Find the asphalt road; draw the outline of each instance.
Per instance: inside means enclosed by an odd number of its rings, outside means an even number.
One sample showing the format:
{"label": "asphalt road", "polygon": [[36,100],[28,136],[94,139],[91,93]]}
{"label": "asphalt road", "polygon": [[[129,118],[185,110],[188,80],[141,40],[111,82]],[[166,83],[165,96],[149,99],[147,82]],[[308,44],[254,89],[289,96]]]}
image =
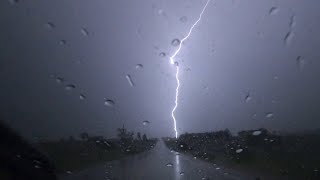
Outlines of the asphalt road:
{"label": "asphalt road", "polygon": [[106,163],[102,165],[90,168],[80,172],[61,175],[58,179],[65,180],[104,180],[108,179],[113,180],[170,180],[205,180],[209,179],[222,180],[235,180],[246,179],[244,180],[254,179],[254,177],[249,177],[233,171],[229,169],[226,169],[219,165],[206,162],[202,160],[196,159],[190,156],[171,151],[166,147],[163,141],[159,141],[155,147],[155,148],[149,151],[123,159]]}

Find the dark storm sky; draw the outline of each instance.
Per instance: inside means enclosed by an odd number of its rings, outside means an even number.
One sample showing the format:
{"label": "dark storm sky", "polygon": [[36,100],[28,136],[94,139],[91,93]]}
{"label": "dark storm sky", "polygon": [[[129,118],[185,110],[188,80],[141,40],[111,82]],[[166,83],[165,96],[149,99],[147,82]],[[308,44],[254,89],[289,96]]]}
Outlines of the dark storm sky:
{"label": "dark storm sky", "polygon": [[[1,89],[0,98],[1,118],[28,138],[42,137],[47,138],[75,135],[85,130],[92,134],[100,134],[110,137],[115,135],[116,129],[124,123],[130,130],[144,132],[151,136],[174,136],[171,112],[174,105],[175,87],[175,68],[169,62],[169,57],[176,49],[170,42],[176,38],[183,38],[198,16],[206,1],[202,0],[51,0],[18,1],[6,0],[0,2],[0,20],[1,24],[0,43],[0,63]],[[234,131],[263,127],[285,131],[301,130],[320,127],[320,86],[319,82],[320,72],[320,23],[319,0],[302,1],[298,0],[265,1],[245,0],[212,0],[203,16],[202,20],[194,30],[191,36],[183,45],[177,59],[181,68],[180,77],[181,83],[179,105],[176,114],[179,133],[208,131],[228,128]],[[104,105],[105,99],[114,100],[115,106],[111,107]],[[125,76],[130,75],[135,86],[131,87]],[[65,90],[67,85],[74,85],[75,89]],[[158,55],[162,52],[166,52],[165,58]],[[150,121],[147,126],[142,125],[145,120]],[[136,68],[136,64],[142,64],[142,68]],[[65,80],[59,83],[57,77]],[[86,96],[82,101],[80,94]]]}

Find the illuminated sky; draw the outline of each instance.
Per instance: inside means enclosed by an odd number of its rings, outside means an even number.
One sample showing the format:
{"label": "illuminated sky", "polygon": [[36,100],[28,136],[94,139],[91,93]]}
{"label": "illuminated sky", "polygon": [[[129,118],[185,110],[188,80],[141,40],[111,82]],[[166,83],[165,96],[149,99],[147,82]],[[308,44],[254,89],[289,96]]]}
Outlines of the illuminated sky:
{"label": "illuminated sky", "polygon": [[[0,75],[2,80],[0,98],[1,117],[26,137],[56,137],[74,135],[86,130],[91,134],[101,134],[110,137],[115,135],[115,130],[124,123],[130,130],[145,132],[151,136],[174,136],[171,112],[174,105],[176,82],[175,76],[176,68],[169,63],[169,58],[177,48],[171,44],[173,39],[182,39],[197,19],[206,0],[163,0],[159,1],[139,0],[135,1],[123,0],[106,1],[102,0],[87,1],[71,0],[67,1],[22,1],[16,4],[11,4],[7,1],[0,1],[0,19],[2,29],[0,35]],[[219,0],[210,3],[201,22],[195,28],[192,35],[184,44],[176,59],[179,63],[181,83],[179,105],[175,113],[178,121],[178,132],[201,132],[228,128],[234,131],[263,127],[278,130],[288,131],[320,127],[319,118],[320,87],[319,82],[320,53],[317,48],[320,44],[319,2],[315,0],[306,1],[292,0],[279,1]],[[105,106],[105,98],[114,101],[114,107]],[[66,85],[75,85],[74,89],[66,91]],[[131,79],[134,86],[127,82],[127,74]],[[60,83],[56,77],[63,78],[64,82]],[[142,121],[150,121],[148,125],[143,125]],[[86,97],[80,100],[81,93]],[[163,51],[167,56],[161,57]]]}

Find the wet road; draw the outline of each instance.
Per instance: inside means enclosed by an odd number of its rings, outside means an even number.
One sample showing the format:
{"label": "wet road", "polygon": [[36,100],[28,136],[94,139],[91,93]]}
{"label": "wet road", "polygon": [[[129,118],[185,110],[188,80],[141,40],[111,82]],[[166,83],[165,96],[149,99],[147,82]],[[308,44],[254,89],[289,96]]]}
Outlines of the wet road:
{"label": "wet road", "polygon": [[246,177],[237,173],[214,164],[195,159],[187,155],[171,152],[165,145],[163,141],[159,141],[154,149],[149,151],[120,160],[109,162],[99,166],[88,169],[78,173],[68,175],[64,175],[59,178],[62,180],[104,180],[108,179],[113,180],[113,179],[120,180],[192,180],[204,180],[208,179],[223,180],[253,179],[253,177]]}

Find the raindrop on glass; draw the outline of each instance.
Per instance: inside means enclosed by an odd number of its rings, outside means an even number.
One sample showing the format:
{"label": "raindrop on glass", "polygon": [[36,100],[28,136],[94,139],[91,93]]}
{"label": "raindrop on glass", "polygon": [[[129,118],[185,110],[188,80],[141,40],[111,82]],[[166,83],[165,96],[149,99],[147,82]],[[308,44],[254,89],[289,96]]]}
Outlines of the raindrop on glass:
{"label": "raindrop on glass", "polygon": [[89,34],[88,30],[85,28],[81,28],[81,32],[84,36],[88,36]]}
{"label": "raindrop on glass", "polygon": [[56,80],[57,84],[58,82],[59,84],[64,82],[64,79],[60,77],[57,77]]}
{"label": "raindrop on glass", "polygon": [[138,64],[134,67],[136,67],[136,69],[140,70],[138,69],[143,69],[143,65],[142,64]]}
{"label": "raindrop on glass", "polygon": [[114,107],[115,103],[114,101],[109,99],[105,99],[104,104],[105,105],[109,107]]}
{"label": "raindrop on glass", "polygon": [[168,167],[172,167],[174,165],[171,163],[167,163],[166,166]]}
{"label": "raindrop on glass", "polygon": [[268,112],[268,114],[267,112],[265,117],[268,118],[273,118],[274,114],[272,112]]}
{"label": "raindrop on glass", "polygon": [[166,53],[162,52],[160,52],[159,55],[161,57],[165,57],[166,55]]}
{"label": "raindrop on glass", "polygon": [[76,86],[72,84],[68,84],[70,85],[66,85],[65,89],[69,91],[70,91],[76,88]]}
{"label": "raindrop on glass", "polygon": [[180,174],[182,177],[185,173],[184,172],[180,172]]}
{"label": "raindrop on glass", "polygon": [[287,45],[291,44],[294,37],[294,33],[291,31],[289,31],[285,36],[284,41],[285,45]]}
{"label": "raindrop on glass", "polygon": [[174,65],[178,67],[179,65],[180,64],[176,61],[175,63],[174,61]]}
{"label": "raindrop on glass", "polygon": [[8,0],[9,3],[13,5],[18,3],[20,1],[18,0]]}
{"label": "raindrop on glass", "polygon": [[251,134],[254,136],[258,136],[263,132],[259,131],[255,131]]}
{"label": "raindrop on glass", "polygon": [[300,70],[302,70],[304,68],[305,62],[304,58],[301,56],[299,56],[296,58],[297,64]]}
{"label": "raindrop on glass", "polygon": [[85,100],[86,98],[87,97],[83,94],[80,94],[79,98],[81,99],[79,100]]}
{"label": "raindrop on glass", "polygon": [[187,18],[186,16],[182,16],[181,18],[180,16],[180,22],[185,23],[186,23],[188,19]]}
{"label": "raindrop on glass", "polygon": [[292,28],[296,25],[296,16],[294,15],[292,15],[290,19],[289,25],[291,29]]}
{"label": "raindrop on glass", "polygon": [[245,101],[248,102],[251,100],[251,97],[249,92],[248,92],[245,98]]}
{"label": "raindrop on glass", "polygon": [[60,45],[66,45],[67,41],[65,40],[60,40],[59,44],[60,42]]}
{"label": "raindrop on glass", "polygon": [[134,84],[130,75],[126,75],[126,78],[130,86],[133,87],[134,85]]}
{"label": "raindrop on glass", "polygon": [[180,41],[179,39],[173,39],[171,43],[173,47],[174,46],[179,46],[181,42]]}
{"label": "raindrop on glass", "polygon": [[144,121],[141,123],[145,126],[150,124],[150,122],[148,121]]}
{"label": "raindrop on glass", "polygon": [[46,28],[48,28],[50,30],[54,29],[55,28],[55,24],[51,23],[53,22],[48,22],[47,24],[46,22],[46,26],[45,24]]}
{"label": "raindrop on glass", "polygon": [[166,14],[164,10],[163,9],[159,9],[158,11],[158,15],[165,16],[166,16]]}
{"label": "raindrop on glass", "polygon": [[237,148],[236,153],[240,153],[244,150],[242,149],[238,149]]}
{"label": "raindrop on glass", "polygon": [[272,7],[269,11],[270,16],[271,15],[274,15],[278,13],[279,9],[276,7]]}

